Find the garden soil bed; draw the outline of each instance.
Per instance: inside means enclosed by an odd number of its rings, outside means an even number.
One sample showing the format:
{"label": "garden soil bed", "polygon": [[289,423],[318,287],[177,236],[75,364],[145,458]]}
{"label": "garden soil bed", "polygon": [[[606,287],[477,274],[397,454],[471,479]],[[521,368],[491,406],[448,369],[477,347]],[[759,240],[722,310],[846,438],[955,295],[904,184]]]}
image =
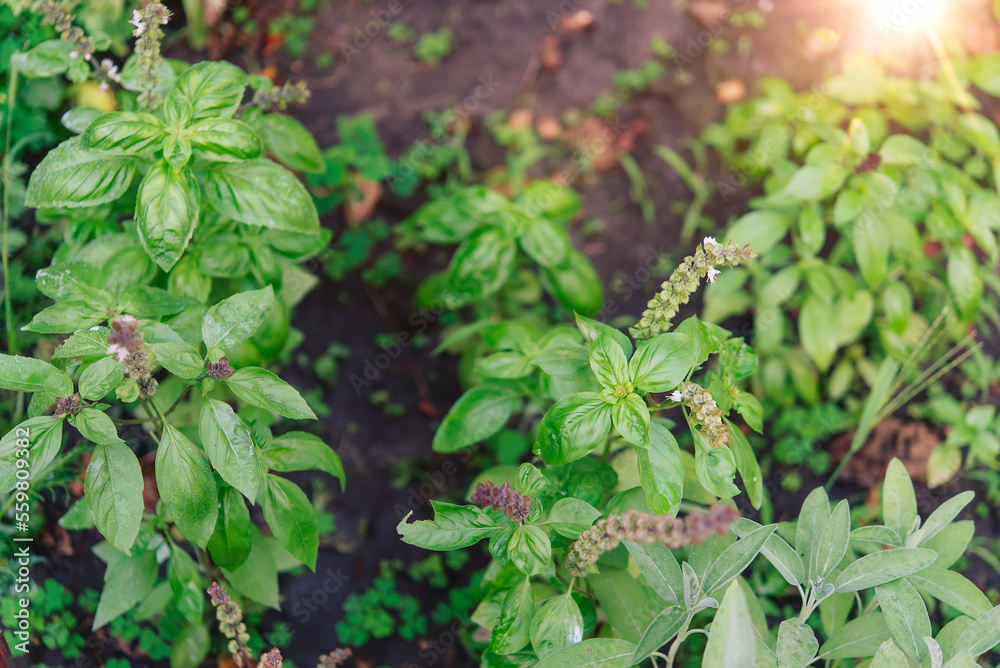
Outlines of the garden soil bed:
{"label": "garden soil bed", "polygon": [[[448,2],[356,2],[344,0],[318,14],[313,37],[318,51],[332,50],[339,60],[332,74],[278,55],[263,63],[275,65],[280,77],[307,79],[314,94],[308,105],[294,111],[326,147],[337,142],[335,120],[340,114],[373,113],[390,157],[398,157],[417,140],[430,138],[421,114],[460,105],[488,80],[495,89],[472,112],[476,121],[489,111],[527,107],[557,117],[569,107],[584,108],[598,95],[610,91],[613,71],[637,67],[651,56],[650,39],[658,35],[683,50],[706,29],[673,2],[654,0],[642,11],[629,2],[504,0]],[[454,469],[430,451],[436,422],[460,394],[454,359],[405,346],[371,384],[356,392],[350,377],[364,377],[366,366],[384,351],[375,344],[376,334],[409,332],[414,291],[420,279],[436,269],[433,253],[403,257],[407,277],[376,294],[355,275],[335,284],[325,278],[298,308],[293,323],[307,335],[299,352],[314,360],[333,342],[350,349],[335,383],[323,396],[332,413],[323,419],[326,440],[342,454],[347,474],[347,489],[329,504],[339,528],[332,545],[321,548],[316,573],[282,577],[283,609],[266,617],[269,622],[284,619],[294,631],[294,640],[281,651],[299,667],[315,666],[316,657],[337,647],[334,623],[341,619],[344,598],[369,588],[383,559],[420,560],[428,553],[401,543],[395,530],[402,509],[414,508],[418,518],[431,516],[420,487],[427,480],[417,473],[399,487],[401,464],[434,480],[434,472],[452,472],[432,496],[459,498],[477,471],[453,455]],[[607,285],[615,275],[629,275],[644,265],[648,255],[688,250],[677,248],[682,211],[670,206],[691,199],[685,185],[651,150],[658,144],[682,149],[682,138],[696,136],[706,123],[723,115],[708,79],[772,72],[803,86],[820,74],[789,43],[795,17],[777,12],[766,33],[755,38],[761,53],[746,61],[732,57],[713,60],[708,77],[702,56],[694,59],[694,84],[679,88],[670,75],[623,109],[621,123],[642,120],[647,130],[632,152],[647,177],[658,216],[648,225],[628,196],[629,182],[620,167],[576,185],[584,196],[586,218],[602,218],[608,226],[584,245]],[[421,33],[449,25],[455,34],[455,48],[438,69],[428,69],[379,33],[346,64],[341,48],[384,7],[403,6],[395,18]],[[447,627],[431,627],[420,641],[374,640],[354,651],[358,666],[442,666],[454,668],[476,665],[458,647]],[[99,586],[103,567],[86,548],[97,536],[73,532],[75,557],[54,554],[37,575],[55,577],[74,590]],[[592,11],[593,27],[562,39],[562,65],[553,71],[538,69],[540,43],[553,34],[549,19],[559,18],[560,7]],[[502,154],[487,144],[480,123],[470,139],[475,170],[485,170],[502,163]],[[652,284],[640,291],[608,290],[622,313],[640,314]],[[395,224],[415,208],[418,201],[385,197],[374,214]],[[400,579],[402,592],[415,594],[428,614],[448,594]],[[407,409],[402,417],[389,417],[370,400],[374,390],[386,390]],[[792,516],[805,496],[778,491],[774,499],[775,521]],[[739,212],[751,192],[707,212],[721,224]],[[1000,586],[996,575],[973,557],[971,578],[982,586]],[[291,367],[282,374],[296,386],[315,387],[319,383],[308,370]],[[922,512],[963,485],[920,495]],[[869,490],[842,484],[834,494],[861,503]],[[240,48],[216,42],[221,55],[246,65]],[[980,520],[981,536],[998,537],[997,519]],[[338,235],[347,224],[338,212],[322,222]],[[822,483],[804,472],[804,491]],[[465,575],[486,563],[483,557],[467,565]],[[154,665],[137,657],[129,660],[133,666]]]}

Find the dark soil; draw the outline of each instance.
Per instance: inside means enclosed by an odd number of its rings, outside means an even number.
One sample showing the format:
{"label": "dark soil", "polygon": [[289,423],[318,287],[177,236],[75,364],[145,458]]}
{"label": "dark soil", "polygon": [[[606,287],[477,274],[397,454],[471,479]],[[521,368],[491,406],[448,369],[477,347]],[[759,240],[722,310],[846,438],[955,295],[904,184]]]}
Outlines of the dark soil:
{"label": "dark soil", "polygon": [[[575,184],[585,199],[585,217],[604,219],[607,229],[588,240],[585,248],[608,284],[615,274],[634,276],[650,254],[683,254],[677,243],[682,212],[670,206],[691,198],[678,176],[651,152],[657,144],[683,150],[683,138],[696,136],[707,123],[722,116],[712,85],[735,75],[749,80],[770,72],[805,87],[822,74],[821,59],[808,60],[794,26],[802,3],[780,3],[751,58],[706,56],[695,47],[706,28],[670,1],[652,0],[646,10],[604,0],[462,0],[457,2],[398,0],[367,3],[344,0],[316,15],[314,52],[333,51],[338,62],[331,73],[280,55],[264,58],[263,65],[276,65],[280,77],[307,79],[314,94],[309,104],[293,112],[317,135],[321,147],[338,143],[334,122],[340,114],[373,113],[390,156],[398,157],[417,140],[430,138],[421,114],[462,104],[484,81],[495,82],[495,90],[472,111],[474,121],[493,110],[527,108],[557,117],[570,107],[584,109],[599,95],[610,91],[612,72],[636,67],[651,56],[650,39],[657,35],[693,57],[694,84],[679,88],[670,76],[623,108],[621,124],[642,120],[648,128],[632,152],[647,177],[658,215],[654,224],[647,224],[628,195],[629,181],[620,167]],[[268,614],[267,621],[284,620],[295,630],[294,641],[281,652],[300,667],[315,665],[316,657],[338,646],[334,628],[346,596],[369,588],[382,559],[421,560],[428,553],[401,543],[395,529],[403,511],[429,517],[425,496],[460,498],[477,469],[457,456],[446,459],[431,454],[431,439],[438,420],[460,394],[454,359],[411,346],[385,351],[375,344],[376,334],[418,333],[411,319],[414,290],[420,278],[437,269],[433,254],[404,257],[408,278],[378,293],[354,276],[335,284],[326,279],[298,308],[293,323],[307,335],[299,352],[314,360],[334,341],[351,349],[336,382],[323,396],[332,413],[323,420],[326,440],[341,453],[349,477],[345,494],[336,493],[330,507],[339,528],[333,546],[321,547],[316,573],[282,577],[283,612]],[[435,627],[416,643],[396,638],[372,641],[355,651],[359,666],[474,666],[447,628]],[[403,10],[393,17],[420,33],[451,26],[456,47],[440,67],[431,70],[414,59],[411,50],[392,45],[381,31],[346,62],[342,49],[382,11],[398,5]],[[539,69],[539,44],[553,33],[549,19],[560,20],[560,8],[593,12],[594,27],[561,40],[562,65],[554,71]],[[99,587],[102,566],[83,557],[93,536],[74,535],[77,558],[54,557],[40,572],[71,585]],[[645,289],[633,290],[620,283],[608,292],[622,314],[639,314],[654,282],[638,273]],[[470,140],[476,169],[484,171],[499,164],[501,154],[490,147],[479,125]],[[374,215],[396,223],[416,208],[421,200],[386,197]],[[795,515],[805,493],[789,494],[772,484],[776,521]],[[449,593],[402,581],[401,590],[417,595],[426,614]],[[213,43],[218,55],[252,66],[242,46],[262,44],[229,39]],[[389,417],[370,400],[374,390],[386,390],[407,409],[403,417]],[[708,213],[720,223],[740,212],[749,191],[735,200],[712,203]],[[997,575],[973,558],[971,578],[981,586],[1000,587]],[[366,366],[381,364],[384,354],[392,363],[357,392],[350,377],[365,377]],[[841,484],[832,495],[862,504],[868,488]],[[922,513],[964,485],[920,494]],[[318,385],[309,370],[290,368],[284,376],[306,388]],[[997,517],[979,521],[983,536],[998,536]],[[339,234],[347,223],[339,212],[322,222]],[[479,560],[454,579],[454,587],[463,586]],[[803,491],[825,482],[803,473]],[[416,474],[399,485],[401,466]],[[425,329],[433,338],[437,325],[429,320]],[[281,11],[268,2],[257,11]],[[132,666],[153,665],[135,657]]]}

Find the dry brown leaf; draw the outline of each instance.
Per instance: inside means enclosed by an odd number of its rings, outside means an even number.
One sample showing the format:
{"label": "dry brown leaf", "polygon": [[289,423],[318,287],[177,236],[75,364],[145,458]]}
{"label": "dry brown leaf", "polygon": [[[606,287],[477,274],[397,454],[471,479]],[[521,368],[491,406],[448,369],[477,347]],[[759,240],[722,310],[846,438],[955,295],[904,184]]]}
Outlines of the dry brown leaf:
{"label": "dry brown leaf", "polygon": [[745,98],[747,93],[747,89],[746,85],[742,80],[736,79],[730,79],[719,83],[716,87],[716,95],[717,99],[721,104],[728,105],[739,101]]}
{"label": "dry brown leaf", "polygon": [[560,26],[562,30],[569,32],[576,32],[584,30],[590,27],[594,22],[594,16],[590,11],[584,10],[580,10],[563,19]]}
{"label": "dry brown leaf", "polygon": [[509,129],[518,130],[529,128],[532,124],[534,116],[533,112],[529,109],[519,109],[512,112],[508,118],[506,125]]}
{"label": "dry brown leaf", "polygon": [[345,214],[348,221],[352,225],[366,221],[370,218],[381,197],[383,188],[380,182],[368,180],[359,174],[354,176],[355,189],[349,194],[345,206]]}
{"label": "dry brown leaf", "polygon": [[547,140],[554,140],[559,138],[562,134],[563,130],[561,125],[557,119],[548,115],[540,115],[536,122],[536,129],[540,137]]}
{"label": "dry brown leaf", "polygon": [[[904,422],[897,418],[889,418],[874,428],[866,443],[853,457],[845,468],[842,478],[852,480],[865,487],[877,486],[883,479],[889,462],[894,458],[899,458],[913,479],[926,481],[928,457],[941,441],[923,422]],[[850,432],[836,438],[830,446],[830,453],[833,461],[840,461],[849,451],[854,432]]]}
{"label": "dry brown leaf", "polygon": [[725,3],[714,0],[693,0],[687,4],[687,11],[705,26],[713,29],[718,27],[726,21],[731,11]]}
{"label": "dry brown leaf", "polygon": [[543,66],[547,69],[552,70],[558,69],[562,64],[563,59],[560,47],[560,39],[558,35],[550,35],[543,39],[540,45],[540,55]]}

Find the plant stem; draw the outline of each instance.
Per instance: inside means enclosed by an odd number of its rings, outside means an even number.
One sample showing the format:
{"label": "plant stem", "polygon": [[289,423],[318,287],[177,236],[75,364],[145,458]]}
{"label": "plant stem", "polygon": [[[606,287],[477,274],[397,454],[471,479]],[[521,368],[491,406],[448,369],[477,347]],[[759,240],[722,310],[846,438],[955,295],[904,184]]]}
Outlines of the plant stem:
{"label": "plant stem", "polygon": [[17,351],[16,329],[14,325],[12,302],[10,291],[9,246],[9,218],[12,163],[11,149],[12,145],[12,132],[14,113],[14,107],[17,91],[18,70],[12,66],[9,75],[6,127],[5,149],[3,159],[3,201],[2,224],[2,263],[4,287],[4,297],[8,355],[15,355]]}
{"label": "plant stem", "polygon": [[672,668],[673,663],[680,646],[689,634],[688,630],[693,617],[693,616],[689,611],[687,618],[679,630],[666,658],[666,668]]}
{"label": "plant stem", "polygon": [[[162,419],[171,414],[181,402],[193,385],[188,385],[173,403],[166,411],[161,413],[157,406],[157,415],[139,419],[123,419],[111,418],[115,423],[125,425],[133,425],[156,421],[162,421]],[[151,402],[155,406],[155,402]]]}

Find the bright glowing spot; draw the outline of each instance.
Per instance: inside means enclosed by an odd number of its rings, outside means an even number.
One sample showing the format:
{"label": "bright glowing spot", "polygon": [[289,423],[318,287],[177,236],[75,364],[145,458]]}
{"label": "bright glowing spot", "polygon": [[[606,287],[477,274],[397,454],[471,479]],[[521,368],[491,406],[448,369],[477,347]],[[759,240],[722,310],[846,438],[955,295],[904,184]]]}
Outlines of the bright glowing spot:
{"label": "bright glowing spot", "polygon": [[947,0],[870,0],[869,8],[873,21],[884,38],[909,37],[923,30],[937,27],[946,18]]}

